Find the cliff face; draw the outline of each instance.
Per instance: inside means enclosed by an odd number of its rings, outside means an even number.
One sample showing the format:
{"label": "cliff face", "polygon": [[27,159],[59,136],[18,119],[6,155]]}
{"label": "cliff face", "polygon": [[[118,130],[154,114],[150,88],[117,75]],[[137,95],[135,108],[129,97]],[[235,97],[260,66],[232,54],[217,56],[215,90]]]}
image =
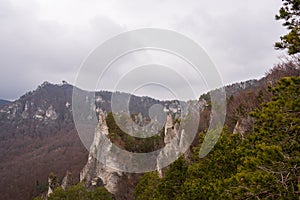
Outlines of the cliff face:
{"label": "cliff face", "polygon": [[180,154],[180,149],[179,151],[180,145],[180,141],[184,140],[181,138],[184,134],[184,130],[179,131],[179,125],[178,123],[174,123],[172,115],[169,114],[166,121],[164,133],[164,142],[165,146],[163,151],[161,151],[157,159],[157,170],[160,178],[164,177],[165,168],[163,164],[167,157],[175,156],[172,154]]}
{"label": "cliff face", "polygon": [[[108,129],[106,122],[105,114],[101,111],[100,113],[98,126],[95,131],[94,138],[90,150],[87,162],[80,174],[80,181],[86,184],[87,187],[91,187],[103,185],[116,199],[133,199],[132,193],[133,193],[134,186],[137,182],[139,174],[132,174],[121,172],[115,169],[109,167],[104,163],[103,163],[98,159],[105,156],[105,152],[110,151],[111,145],[104,145],[107,140],[103,139],[109,134]],[[103,149],[107,147],[108,146],[108,149]]]}
{"label": "cliff face", "polygon": [[[106,156],[106,152],[112,151],[112,145],[108,139],[109,131],[106,121],[106,113],[100,111],[99,122],[94,134],[94,138],[89,153],[88,160],[80,174],[80,181],[84,183],[87,187],[91,187],[103,185],[117,200],[129,199],[133,199],[133,191],[138,180],[138,178],[141,174],[126,173],[110,167],[111,166],[115,166],[111,163],[114,162],[113,158]],[[188,143],[187,137],[184,129],[179,128],[179,123],[173,121],[173,117],[177,114],[170,112],[167,117],[164,127],[164,141],[165,147],[158,153],[155,165],[160,177],[164,177],[164,170],[167,162],[171,159],[176,158],[184,153],[182,151]],[[192,141],[193,137],[189,139]]]}

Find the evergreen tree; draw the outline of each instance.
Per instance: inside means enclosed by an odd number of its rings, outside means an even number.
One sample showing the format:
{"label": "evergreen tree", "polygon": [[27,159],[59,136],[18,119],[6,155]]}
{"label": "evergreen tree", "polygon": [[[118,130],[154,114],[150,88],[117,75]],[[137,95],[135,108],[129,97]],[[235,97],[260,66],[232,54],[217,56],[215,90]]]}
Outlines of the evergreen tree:
{"label": "evergreen tree", "polygon": [[289,33],[281,37],[281,41],[276,43],[275,44],[275,48],[278,49],[287,49],[289,54],[295,54],[300,52],[300,0],[281,0],[283,1],[283,5],[279,11],[279,15],[276,15],[276,20],[284,20],[283,26],[287,28],[289,31]]}
{"label": "evergreen tree", "polygon": [[276,87],[269,89],[273,94],[272,100],[264,105],[261,110],[257,110],[251,115],[257,119],[254,133],[250,134],[241,146],[240,149],[243,155],[242,159],[243,163],[238,166],[238,172],[233,176],[225,180],[227,193],[223,195],[229,198],[246,199],[299,199],[300,155],[299,151],[300,147],[300,77],[288,77],[280,80]]}
{"label": "evergreen tree", "polygon": [[89,191],[89,190],[80,183],[79,184],[72,186],[64,190],[60,187],[56,188],[53,193],[49,196],[48,200],[108,200],[112,199],[111,194],[103,187],[99,187],[94,190]]}

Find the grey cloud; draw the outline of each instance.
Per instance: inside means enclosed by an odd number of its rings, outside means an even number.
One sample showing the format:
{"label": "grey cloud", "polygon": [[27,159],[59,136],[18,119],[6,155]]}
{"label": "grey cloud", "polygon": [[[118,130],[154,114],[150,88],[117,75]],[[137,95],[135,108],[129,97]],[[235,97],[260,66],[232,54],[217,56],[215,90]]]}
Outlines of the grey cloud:
{"label": "grey cloud", "polygon": [[[88,30],[84,31],[74,29],[66,24],[62,24],[56,21],[39,20],[36,16],[38,11],[38,7],[32,8],[30,6],[23,8],[14,5],[8,1],[3,1],[1,6],[0,19],[0,27],[4,27],[0,31],[0,42],[2,47],[0,49],[1,72],[0,79],[0,98],[11,99],[15,99],[27,91],[35,88],[45,80],[56,83],[65,80],[72,82],[81,63],[98,41],[99,39],[106,39],[111,33],[117,33],[121,30],[120,26],[108,18],[102,17],[98,17],[90,22],[91,31]],[[100,27],[104,27],[100,31]]]}
{"label": "grey cloud", "polygon": [[[48,20],[40,18],[40,5],[38,1],[30,0],[24,4],[20,5],[14,1],[5,0],[0,2],[0,41],[1,45],[0,52],[0,98],[15,99],[27,91],[35,88],[39,84],[46,80],[52,82],[57,83],[63,80],[73,83],[81,63],[97,45],[114,35],[124,31],[148,26],[171,29],[187,35],[201,45],[216,64],[226,84],[251,78],[260,77],[277,62],[276,58],[279,53],[273,49],[273,44],[284,32],[279,22],[274,21],[274,16],[282,3],[271,0],[261,1],[248,1],[230,0],[215,2],[192,0],[177,2],[171,0],[157,1],[151,0],[145,1],[135,0],[128,2],[115,0],[110,2],[111,14],[95,12],[93,17],[80,26],[75,26],[77,17],[81,15],[76,9],[72,14],[75,23],[71,24],[58,20]],[[122,69],[115,69],[106,79],[116,79],[123,74]],[[96,4],[105,6],[106,2],[90,0],[85,5]],[[203,83],[198,87],[199,82],[191,78],[191,82],[197,87],[204,91]],[[135,63],[136,57],[126,61],[124,65]],[[181,87],[177,80],[169,80],[174,84]],[[156,93],[148,88],[139,93],[145,92]],[[170,62],[170,66],[179,64]],[[158,91],[156,96],[162,95]],[[77,0],[73,4],[80,3]]]}
{"label": "grey cloud", "polygon": [[274,20],[274,16],[279,8],[280,2],[272,4],[268,1],[260,2],[252,2],[257,6],[247,5],[249,2],[231,0],[219,2],[218,7],[223,9],[207,6],[212,9],[205,9],[208,7],[203,7],[196,12],[186,17],[178,24],[178,28],[184,32],[191,33],[206,50],[218,67],[224,79],[224,83],[230,83],[234,81],[246,80],[252,78],[257,78],[261,76],[276,63],[277,57],[279,53],[274,50],[273,45],[278,38],[284,32],[279,23]]}

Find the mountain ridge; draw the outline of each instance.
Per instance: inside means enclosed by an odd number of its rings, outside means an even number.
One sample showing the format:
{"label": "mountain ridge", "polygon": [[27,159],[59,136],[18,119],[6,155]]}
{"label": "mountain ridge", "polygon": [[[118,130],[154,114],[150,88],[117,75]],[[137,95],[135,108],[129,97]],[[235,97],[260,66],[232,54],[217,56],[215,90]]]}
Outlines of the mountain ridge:
{"label": "mountain ridge", "polygon": [[[73,86],[66,84],[52,84],[45,82],[34,91],[28,92],[15,101],[11,102],[0,108],[0,169],[1,167],[0,176],[3,177],[0,181],[0,192],[5,199],[29,199],[40,194],[41,191],[36,189],[39,181],[39,185],[46,184],[49,173],[54,171],[61,179],[67,170],[71,170],[79,182],[79,174],[86,162],[88,152],[82,144],[74,125],[71,109],[72,92]],[[231,131],[236,127],[238,121],[246,118],[247,113],[258,107],[259,102],[255,100],[259,96],[260,90],[265,94],[264,98],[269,98],[267,91],[267,85],[275,84],[278,79],[282,77],[294,75],[300,75],[299,68],[291,64],[286,64],[273,68],[263,79],[233,84],[224,88],[227,94],[228,105],[226,121],[225,123]],[[133,96],[133,104],[132,108],[137,111],[144,110],[143,116],[147,114],[147,109],[160,101],[152,98],[138,97]],[[209,110],[204,110],[201,114],[201,121],[199,121],[199,131],[205,131],[209,123],[210,115]],[[96,95],[100,95],[102,99],[98,105],[104,110],[110,112],[108,99],[111,93],[100,91]],[[209,92],[200,96],[198,101],[209,96]],[[168,102],[175,106],[180,102],[172,100]],[[161,101],[164,107],[167,101]],[[245,123],[239,122],[240,126]],[[96,103],[90,100],[89,103]],[[91,132],[91,141],[93,136]],[[238,127],[242,129],[246,127]],[[16,190],[21,192],[16,193]]]}

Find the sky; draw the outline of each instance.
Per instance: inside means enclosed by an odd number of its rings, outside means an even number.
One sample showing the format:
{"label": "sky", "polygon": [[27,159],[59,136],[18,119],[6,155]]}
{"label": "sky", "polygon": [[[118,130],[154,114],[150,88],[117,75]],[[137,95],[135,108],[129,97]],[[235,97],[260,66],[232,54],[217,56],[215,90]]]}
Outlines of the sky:
{"label": "sky", "polygon": [[[286,32],[279,21],[275,21],[275,17],[281,5],[281,1],[267,0],[232,0],[214,1],[192,0],[181,1],[167,0],[130,0],[126,1],[118,0],[84,0],[0,0],[0,95],[0,99],[14,100],[27,92],[32,90],[45,81],[53,83],[60,83],[64,80],[75,85],[78,73],[82,64],[88,57],[90,53],[102,43],[115,35],[128,31],[148,27],[172,30],[185,35],[199,44],[205,51],[215,65],[225,85],[233,83],[261,77],[279,61],[284,52],[274,50],[274,43]],[[109,80],[114,80],[113,76],[117,76],[116,80],[124,75],[123,69],[136,64],[165,60],[168,65],[180,71],[179,66],[183,66],[182,62],[162,53],[158,57],[156,52],[145,51],[141,53],[135,53],[118,64],[105,78]],[[172,87],[179,91],[186,91],[176,75],[167,76],[162,73],[161,78],[170,78],[171,89],[156,85],[141,87],[137,85],[134,90],[137,95],[146,95],[162,99],[176,97],[172,93]],[[191,87],[195,88],[196,96],[207,90],[204,80],[198,80],[190,75],[186,76],[191,79]],[[113,90],[108,84],[98,85],[96,89]],[[139,73],[140,79],[149,75]],[[189,95],[185,98],[194,98]],[[127,87],[126,82],[122,88]],[[137,62],[141,60],[148,62]],[[128,85],[133,84],[127,81]]]}

